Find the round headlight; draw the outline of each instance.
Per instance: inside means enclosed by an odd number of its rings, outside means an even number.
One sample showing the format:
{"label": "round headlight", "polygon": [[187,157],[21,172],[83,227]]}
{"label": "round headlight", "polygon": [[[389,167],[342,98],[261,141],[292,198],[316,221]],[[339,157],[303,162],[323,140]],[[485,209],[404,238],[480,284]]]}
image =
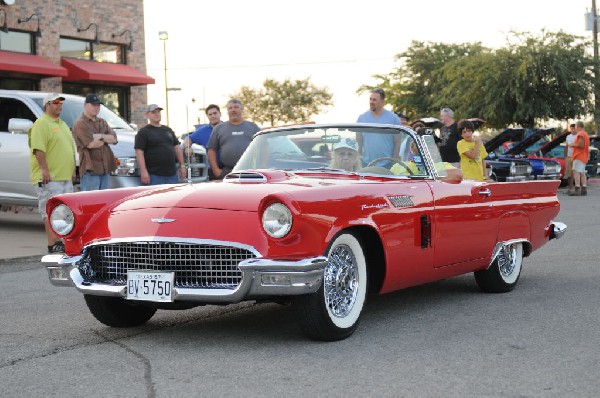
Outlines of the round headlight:
{"label": "round headlight", "polygon": [[69,207],[63,204],[61,204],[54,208],[51,213],[50,218],[50,223],[54,231],[59,235],[65,235],[69,234],[72,230],[74,226],[74,217],[73,213]]}
{"label": "round headlight", "polygon": [[275,203],[268,206],[265,210],[262,216],[262,225],[265,232],[272,237],[276,238],[280,238],[288,234],[292,225],[292,215],[290,210],[284,205],[280,203]]}

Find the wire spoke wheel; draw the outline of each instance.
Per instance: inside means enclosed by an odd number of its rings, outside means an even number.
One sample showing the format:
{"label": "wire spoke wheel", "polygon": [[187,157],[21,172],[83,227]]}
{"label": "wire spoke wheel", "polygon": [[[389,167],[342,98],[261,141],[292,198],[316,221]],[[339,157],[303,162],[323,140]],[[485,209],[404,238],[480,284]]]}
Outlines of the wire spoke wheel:
{"label": "wire spoke wheel", "polygon": [[498,257],[498,266],[500,273],[504,279],[510,278],[514,271],[516,267],[516,244],[504,245]]}
{"label": "wire spoke wheel", "polygon": [[485,292],[501,293],[510,291],[516,286],[522,270],[523,246],[522,242],[503,243],[498,254],[488,269],[475,272],[475,278],[478,285]]}
{"label": "wire spoke wheel", "polygon": [[503,246],[497,258],[498,269],[501,277],[507,284],[515,283],[521,272],[522,252],[522,243],[511,243]]}
{"label": "wire spoke wheel", "polygon": [[351,233],[341,233],[330,245],[327,252],[328,261],[323,274],[323,282],[319,290],[314,293],[297,297],[295,303],[298,313],[301,327],[310,338],[325,341],[333,341],[342,339],[351,335],[357,328],[366,298],[367,288],[367,264],[362,246],[357,236]]}
{"label": "wire spoke wheel", "polygon": [[343,317],[348,315],[354,306],[358,292],[359,275],[355,257],[350,249],[347,245],[338,245],[331,253],[329,259],[329,264],[325,270],[324,279],[324,290],[326,305],[329,311],[336,317]]}

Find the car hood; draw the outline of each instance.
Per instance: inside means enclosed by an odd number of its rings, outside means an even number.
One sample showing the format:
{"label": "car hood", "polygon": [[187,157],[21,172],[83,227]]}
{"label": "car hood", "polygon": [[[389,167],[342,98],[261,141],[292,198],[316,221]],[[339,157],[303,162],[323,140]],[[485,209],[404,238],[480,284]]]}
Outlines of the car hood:
{"label": "car hood", "polygon": [[555,130],[552,128],[548,129],[541,129],[535,130],[528,136],[511,147],[504,155],[518,155],[526,151],[526,149],[533,145],[545,136],[554,132]]}
{"label": "car hood", "polygon": [[524,130],[521,128],[510,128],[505,130],[497,135],[486,143],[485,144],[486,152],[490,153],[494,151],[499,148],[502,144],[508,141],[514,141],[521,140],[524,134]]}
{"label": "car hood", "polygon": [[565,142],[566,138],[570,133],[569,131],[566,131],[557,136],[553,139],[544,144],[540,149],[541,153],[544,154],[548,153],[550,151],[564,142]]}
{"label": "car hood", "polygon": [[147,208],[197,208],[256,212],[261,201],[267,196],[273,194],[291,194],[299,190],[304,190],[308,187],[319,188],[325,191],[327,187],[333,186],[348,185],[358,180],[357,175],[345,174],[332,179],[312,178],[305,178],[292,173],[280,171],[265,170],[260,172],[242,173],[246,176],[242,178],[230,178],[222,182],[215,182],[179,185],[164,185],[131,197],[116,205],[112,210],[117,212]]}

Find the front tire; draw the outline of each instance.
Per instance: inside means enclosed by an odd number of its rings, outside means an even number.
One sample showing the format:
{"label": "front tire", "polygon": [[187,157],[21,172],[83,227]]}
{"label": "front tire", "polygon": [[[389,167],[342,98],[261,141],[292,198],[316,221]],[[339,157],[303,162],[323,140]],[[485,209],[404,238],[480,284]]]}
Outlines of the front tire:
{"label": "front tire", "polygon": [[123,299],[118,297],[110,297],[87,295],[83,295],[90,311],[95,318],[102,323],[108,326],[115,327],[132,327],[141,325],[147,322],[156,313],[156,309],[134,304],[130,304]]}
{"label": "front tire", "polygon": [[340,235],[332,242],[327,253],[328,263],[324,271],[323,283],[317,292],[296,298],[295,302],[301,326],[305,333],[312,339],[324,341],[334,341],[343,339],[351,335],[357,328],[366,298],[367,286],[367,272],[366,261],[361,244],[354,234],[345,233]]}
{"label": "front tire", "polygon": [[492,264],[488,269],[475,272],[474,274],[476,282],[481,290],[485,292],[496,293],[504,293],[513,290],[517,283],[522,269],[523,249],[523,245],[520,241],[515,243],[504,244],[496,258]]}

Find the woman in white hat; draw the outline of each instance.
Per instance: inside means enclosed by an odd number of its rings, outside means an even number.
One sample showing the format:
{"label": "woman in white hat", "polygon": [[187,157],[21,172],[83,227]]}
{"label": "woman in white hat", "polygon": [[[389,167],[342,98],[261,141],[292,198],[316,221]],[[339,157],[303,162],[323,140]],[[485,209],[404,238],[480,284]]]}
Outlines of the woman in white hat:
{"label": "woman in white hat", "polygon": [[333,168],[340,169],[351,172],[357,172],[361,167],[360,158],[358,154],[358,148],[357,141],[352,138],[341,138],[341,140],[333,145],[332,161],[331,166]]}

